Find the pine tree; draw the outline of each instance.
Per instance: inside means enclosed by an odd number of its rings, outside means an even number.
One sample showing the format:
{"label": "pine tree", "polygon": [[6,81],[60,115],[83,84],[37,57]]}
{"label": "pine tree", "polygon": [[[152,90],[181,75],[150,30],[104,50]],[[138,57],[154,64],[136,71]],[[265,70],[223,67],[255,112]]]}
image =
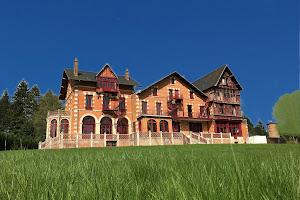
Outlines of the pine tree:
{"label": "pine tree", "polygon": [[41,97],[40,91],[37,85],[35,85],[31,88],[30,93],[30,98],[32,99],[30,99],[32,102],[32,107],[33,113],[37,111],[38,110],[39,102],[39,101]]}
{"label": "pine tree", "polygon": [[257,124],[254,128],[254,130],[256,135],[267,135],[267,132],[261,120],[259,120]]}
{"label": "pine tree", "polygon": [[28,83],[26,81],[22,80],[19,84],[17,88],[17,90],[12,98],[12,115],[11,126],[12,132],[20,137],[20,136],[24,137],[33,135],[33,130],[34,130],[32,122],[32,118],[34,113],[33,110],[33,105],[32,96],[28,87]]}
{"label": "pine tree", "polygon": [[35,138],[39,140],[39,141],[43,141],[45,139],[47,122],[46,123],[47,114],[49,110],[51,111],[59,109],[63,109],[63,106],[61,101],[59,100],[57,95],[53,94],[54,93],[50,90],[48,90],[46,94],[41,96],[41,98],[39,102],[39,107],[36,113],[35,114],[33,122],[35,129]]}
{"label": "pine tree", "polygon": [[5,133],[9,132],[10,128],[11,113],[10,108],[10,99],[7,89],[3,94],[1,98],[0,99],[0,132]]}

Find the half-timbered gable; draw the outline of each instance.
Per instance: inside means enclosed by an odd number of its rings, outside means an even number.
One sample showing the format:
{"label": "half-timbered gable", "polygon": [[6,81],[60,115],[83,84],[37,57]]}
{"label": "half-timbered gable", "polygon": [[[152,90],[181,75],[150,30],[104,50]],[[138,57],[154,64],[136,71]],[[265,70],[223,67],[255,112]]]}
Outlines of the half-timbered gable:
{"label": "half-timbered gable", "polygon": [[201,78],[192,83],[200,89],[201,88],[209,97],[211,109],[215,123],[214,127],[216,132],[230,132],[234,137],[242,136],[242,115],[240,97],[240,91],[242,88],[230,69],[227,65],[221,67]]}

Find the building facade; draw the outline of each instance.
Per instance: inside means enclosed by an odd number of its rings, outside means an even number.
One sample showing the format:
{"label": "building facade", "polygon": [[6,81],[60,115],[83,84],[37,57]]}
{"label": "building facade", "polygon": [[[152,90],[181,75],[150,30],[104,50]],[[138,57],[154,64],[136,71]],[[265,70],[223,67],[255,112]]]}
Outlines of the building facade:
{"label": "building facade", "polygon": [[61,148],[76,147],[107,146],[154,145],[208,143],[243,143],[248,134],[246,121],[242,119],[240,96],[241,86],[227,65],[223,66],[192,83],[176,72],[171,73],[144,89],[136,91],[136,87],[142,87],[139,83],[130,77],[127,68],[124,76],[116,75],[111,67],[107,64],[97,73],[78,70],[78,60],[74,59],[74,69],[64,69],[60,92],[59,99],[65,101],[65,110],[49,111],[47,121],[46,141],[40,144],[40,148]]}

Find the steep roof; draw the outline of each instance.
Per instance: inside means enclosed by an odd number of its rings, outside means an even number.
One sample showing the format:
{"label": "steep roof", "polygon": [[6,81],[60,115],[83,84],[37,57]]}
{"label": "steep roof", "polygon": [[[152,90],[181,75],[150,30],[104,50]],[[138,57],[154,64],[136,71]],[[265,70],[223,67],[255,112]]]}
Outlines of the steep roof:
{"label": "steep roof", "polygon": [[[214,86],[217,86],[222,75],[227,68],[232,75],[234,75],[233,74],[227,65],[225,65],[221,67],[208,74],[197,80],[192,83],[199,89],[199,90],[204,91]],[[243,89],[239,83],[238,83],[237,79],[233,76],[233,80],[234,80],[238,88],[241,90]]]}
{"label": "steep roof", "polygon": [[[83,71],[78,71],[78,76],[74,76],[74,72],[73,69],[64,69],[64,71],[66,74],[69,80],[79,80],[84,81],[97,82],[96,77],[96,75],[99,73]],[[125,77],[126,76],[116,75],[117,77],[117,83],[121,85],[127,85],[131,86],[142,87],[140,84],[130,77],[129,76],[129,80],[126,80]]]}
{"label": "steep roof", "polygon": [[145,91],[151,87],[152,86],[169,77],[173,75],[176,75],[182,80],[189,85],[196,91],[194,92],[197,92],[203,96],[206,97],[208,96],[206,95],[194,85],[186,79],[181,75],[177,72],[175,71],[173,72],[159,80],[152,84],[142,90],[137,92],[137,94],[139,94]]}
{"label": "steep roof", "polygon": [[106,63],[103,67],[98,73],[96,76],[98,76],[103,72],[106,67],[108,67],[113,74],[117,77],[116,73],[114,72],[108,63]]}
{"label": "steep roof", "polygon": [[[97,82],[96,77],[96,75],[99,73],[84,71],[78,71],[78,76],[75,76],[74,74],[74,70],[72,69],[64,69],[63,75],[60,92],[59,98],[60,100],[64,100],[66,95],[68,80],[76,80],[92,82]],[[125,79],[125,76],[120,76],[116,75],[117,77],[117,83],[120,85],[126,85],[131,86],[142,87],[139,83],[130,77],[129,76],[129,80]],[[106,66],[105,64],[104,68]]]}

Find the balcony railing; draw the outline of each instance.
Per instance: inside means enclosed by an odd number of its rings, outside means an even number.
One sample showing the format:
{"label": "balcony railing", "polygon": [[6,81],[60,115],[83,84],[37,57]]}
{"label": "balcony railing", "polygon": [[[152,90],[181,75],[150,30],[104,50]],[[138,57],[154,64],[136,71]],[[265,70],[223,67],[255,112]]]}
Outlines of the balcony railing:
{"label": "balcony railing", "polygon": [[176,94],[169,94],[169,101],[174,100],[172,99],[179,100],[183,100],[183,95],[181,94],[182,95]]}
{"label": "balcony railing", "polygon": [[153,115],[166,116],[170,116],[168,111],[160,111],[160,112],[153,110],[148,110],[146,113],[142,111],[138,111],[138,115]]}
{"label": "balcony railing", "polygon": [[240,97],[241,96],[237,95],[234,97],[224,97],[223,95],[221,96],[216,95],[218,94],[212,93],[214,94],[210,94],[209,97],[210,99],[208,100],[212,101],[223,102],[230,103],[234,103],[239,104],[241,103],[240,101]]}
{"label": "balcony railing", "polygon": [[174,112],[174,111],[169,113],[171,117],[176,118],[187,118],[204,119],[208,119],[212,117],[213,116],[209,115],[209,114],[208,110],[205,114],[202,112],[188,112],[180,111]]}
{"label": "balcony railing", "polygon": [[107,92],[114,92],[112,93],[117,92],[118,92],[118,89],[116,88],[112,88],[103,87],[99,88],[96,88],[96,92],[98,93]]}
{"label": "balcony railing", "polygon": [[48,111],[48,117],[51,116],[70,116],[70,111],[61,110],[57,110],[55,111]]}
{"label": "balcony railing", "polygon": [[220,112],[220,109],[216,108],[218,109],[214,109],[214,115],[225,116],[231,116],[238,117],[242,117],[243,113],[241,110],[237,110],[234,112],[231,110],[229,110],[223,109],[223,112]]}
{"label": "balcony railing", "polygon": [[102,107],[103,109],[103,111],[117,111],[118,110],[119,102],[117,101],[110,101],[108,107],[103,103]]}

